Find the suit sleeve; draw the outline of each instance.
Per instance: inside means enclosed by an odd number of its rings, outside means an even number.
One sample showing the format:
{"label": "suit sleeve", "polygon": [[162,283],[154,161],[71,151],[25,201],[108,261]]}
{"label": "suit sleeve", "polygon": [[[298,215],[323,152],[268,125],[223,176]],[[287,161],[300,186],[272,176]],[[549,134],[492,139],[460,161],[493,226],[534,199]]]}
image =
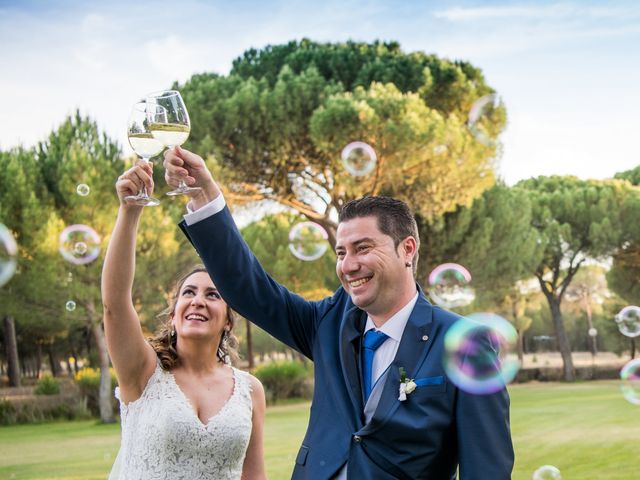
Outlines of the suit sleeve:
{"label": "suit sleeve", "polygon": [[[514,462],[514,453],[510,431],[509,411],[510,401],[507,389],[503,389],[491,394],[473,394],[458,390],[458,396],[456,404],[456,423],[459,453],[460,480],[510,480]],[[500,368],[495,348],[490,341],[478,342],[486,349],[485,358],[491,358],[492,369]]]}
{"label": "suit sleeve", "polygon": [[233,309],[289,346],[312,359],[312,349],[317,323],[329,301],[310,302],[291,292],[278,283],[267,274],[251,251],[238,230],[228,208],[226,206],[222,211],[189,226],[183,221],[180,226],[196,249],[212,279],[224,299]]}

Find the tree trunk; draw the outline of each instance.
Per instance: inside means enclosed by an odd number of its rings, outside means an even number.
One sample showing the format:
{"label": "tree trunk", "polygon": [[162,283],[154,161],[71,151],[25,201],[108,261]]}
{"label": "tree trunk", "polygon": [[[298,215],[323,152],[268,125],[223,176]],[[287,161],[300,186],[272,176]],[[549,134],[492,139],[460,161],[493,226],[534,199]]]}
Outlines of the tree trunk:
{"label": "tree trunk", "polygon": [[49,345],[47,349],[47,353],[49,361],[52,374],[53,378],[54,377],[60,376],[61,370],[60,364],[56,358],[55,352],[53,350],[53,345]]}
{"label": "tree trunk", "polygon": [[40,379],[42,360],[42,345],[40,341],[37,341],[36,346],[36,357],[35,374],[35,378]]}
{"label": "tree trunk", "polygon": [[[593,327],[592,312],[590,300],[590,296],[585,296],[585,306],[587,317],[588,327],[590,331]],[[589,335],[591,352],[593,356],[597,355],[597,336],[593,336]]]}
{"label": "tree trunk", "polygon": [[255,365],[253,351],[252,336],[251,327],[251,323],[247,318],[246,323],[246,336],[247,346],[248,368],[253,369]]}
{"label": "tree trunk", "polygon": [[546,295],[551,311],[557,343],[563,360],[563,371],[565,381],[574,381],[575,377],[570,346],[564,326],[563,319],[560,307],[560,302],[554,295]]}
{"label": "tree trunk", "polygon": [[17,342],[15,331],[15,325],[13,317],[9,316],[4,316],[4,337],[7,355],[7,368],[10,387],[19,387],[21,378],[20,373],[20,369]]}
{"label": "tree trunk", "polygon": [[85,305],[90,325],[94,338],[98,355],[100,372],[99,403],[100,416],[103,423],[114,423],[115,419],[113,413],[111,383],[111,377],[109,369],[110,365],[105,336],[103,331],[101,322],[96,319],[94,301],[90,300]]}
{"label": "tree trunk", "polygon": [[73,369],[73,373],[74,375],[78,373],[78,355],[74,347],[71,351],[71,357],[73,360],[72,365]]}
{"label": "tree trunk", "polygon": [[630,338],[631,344],[631,359],[633,360],[635,357],[636,353],[636,349],[635,338]]}
{"label": "tree trunk", "polygon": [[524,332],[522,331],[518,331],[517,353],[520,364],[522,367],[524,360]]}

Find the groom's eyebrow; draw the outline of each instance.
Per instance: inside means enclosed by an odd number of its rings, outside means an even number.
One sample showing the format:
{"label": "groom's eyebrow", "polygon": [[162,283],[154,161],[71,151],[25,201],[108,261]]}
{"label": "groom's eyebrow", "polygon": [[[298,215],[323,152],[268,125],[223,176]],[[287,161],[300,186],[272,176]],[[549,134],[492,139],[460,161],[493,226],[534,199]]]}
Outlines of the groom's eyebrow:
{"label": "groom's eyebrow", "polygon": [[[364,238],[359,238],[347,244],[347,245],[351,245],[352,247],[356,247],[364,243],[375,243],[374,239],[370,237],[362,237]],[[345,248],[344,246],[340,245],[336,246],[336,250],[340,248]]]}

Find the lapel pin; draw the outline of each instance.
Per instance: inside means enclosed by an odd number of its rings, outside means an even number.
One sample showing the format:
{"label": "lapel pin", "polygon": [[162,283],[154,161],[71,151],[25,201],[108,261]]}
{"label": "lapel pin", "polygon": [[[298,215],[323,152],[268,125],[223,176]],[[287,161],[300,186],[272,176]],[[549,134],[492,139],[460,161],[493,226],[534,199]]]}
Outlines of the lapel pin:
{"label": "lapel pin", "polygon": [[427,336],[429,335],[423,335],[422,337],[422,341],[427,341],[429,337]]}

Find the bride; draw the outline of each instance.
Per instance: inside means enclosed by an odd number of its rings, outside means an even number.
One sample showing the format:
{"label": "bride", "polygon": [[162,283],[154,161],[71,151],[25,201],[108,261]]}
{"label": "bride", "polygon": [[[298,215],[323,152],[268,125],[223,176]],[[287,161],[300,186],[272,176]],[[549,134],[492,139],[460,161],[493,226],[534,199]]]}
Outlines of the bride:
{"label": "bride", "polygon": [[131,296],[135,267],[135,249],[137,228],[143,207],[128,203],[124,197],[136,194],[144,185],[150,194],[153,187],[151,165],[139,162],[118,178],[116,186],[120,207],[107,251],[102,276],[102,291],[105,333],[109,351],[119,384],[116,394],[120,400],[122,429],[121,447],[109,480],[144,479],[266,479],[263,457],[263,428],[265,408],[264,389],[256,378],[230,365],[233,316],[204,268],[196,268],[182,278],[170,303],[166,323],[152,339],[145,340]]}

